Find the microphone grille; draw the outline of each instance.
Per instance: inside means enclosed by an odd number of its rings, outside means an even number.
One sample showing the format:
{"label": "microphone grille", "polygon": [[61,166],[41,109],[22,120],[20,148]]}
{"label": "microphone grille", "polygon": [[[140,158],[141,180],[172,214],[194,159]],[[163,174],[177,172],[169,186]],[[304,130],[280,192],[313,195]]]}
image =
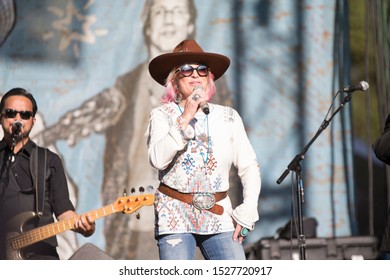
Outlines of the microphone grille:
{"label": "microphone grille", "polygon": [[360,84],[362,88],[363,91],[365,91],[369,88],[369,84],[365,81],[361,81]]}
{"label": "microphone grille", "polygon": [[15,121],[13,124],[14,127],[23,127],[23,123],[20,121]]}

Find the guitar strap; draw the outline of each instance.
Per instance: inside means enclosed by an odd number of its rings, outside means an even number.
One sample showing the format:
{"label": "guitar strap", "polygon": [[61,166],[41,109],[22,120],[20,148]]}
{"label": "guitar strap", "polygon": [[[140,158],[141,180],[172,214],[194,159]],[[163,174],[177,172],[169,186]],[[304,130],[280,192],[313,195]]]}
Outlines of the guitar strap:
{"label": "guitar strap", "polygon": [[44,195],[46,186],[47,164],[46,166],[47,156],[47,149],[39,146],[35,146],[32,151],[30,162],[30,171],[33,177],[33,182],[36,192],[35,201],[36,199],[36,212],[39,218],[43,215],[44,199]]}

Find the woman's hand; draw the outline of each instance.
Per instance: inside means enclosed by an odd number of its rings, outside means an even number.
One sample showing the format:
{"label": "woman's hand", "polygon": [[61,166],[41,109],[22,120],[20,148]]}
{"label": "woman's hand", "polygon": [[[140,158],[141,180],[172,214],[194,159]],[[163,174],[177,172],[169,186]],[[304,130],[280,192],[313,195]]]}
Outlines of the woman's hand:
{"label": "woman's hand", "polygon": [[199,109],[199,104],[205,100],[206,93],[203,87],[195,87],[195,89],[191,95],[187,98],[185,104],[184,103],[184,108],[182,116],[184,124],[188,125],[195,115]]}
{"label": "woman's hand", "polygon": [[246,228],[238,224],[236,224],[236,226],[235,230],[233,234],[233,241],[237,241],[237,239],[239,243],[242,243],[247,235],[249,234],[249,229]]}

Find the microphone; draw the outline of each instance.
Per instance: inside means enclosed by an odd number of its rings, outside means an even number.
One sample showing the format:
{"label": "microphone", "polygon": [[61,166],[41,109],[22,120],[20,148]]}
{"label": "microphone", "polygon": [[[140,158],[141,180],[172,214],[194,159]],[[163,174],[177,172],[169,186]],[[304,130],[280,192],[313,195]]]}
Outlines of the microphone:
{"label": "microphone", "polygon": [[[208,115],[210,112],[209,106],[207,102],[205,101],[203,101],[199,103],[199,105],[204,113],[204,114]],[[199,89],[200,90],[204,90],[202,91],[206,90],[201,86],[195,86],[193,92],[194,92]]]}
{"label": "microphone", "polygon": [[23,127],[23,123],[20,121],[15,121],[12,125],[12,134],[14,135],[18,135],[21,131]]}
{"label": "microphone", "polygon": [[369,88],[369,84],[367,82],[363,81],[360,81],[358,85],[354,85],[345,87],[342,89],[343,92],[350,93],[354,91],[359,90],[365,91]]}

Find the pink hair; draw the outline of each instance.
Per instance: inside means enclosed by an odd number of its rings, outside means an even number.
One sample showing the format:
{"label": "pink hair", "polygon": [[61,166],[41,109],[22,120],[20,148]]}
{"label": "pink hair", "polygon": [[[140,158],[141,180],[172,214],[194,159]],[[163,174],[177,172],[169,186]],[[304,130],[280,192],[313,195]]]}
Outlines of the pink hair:
{"label": "pink hair", "polygon": [[[167,78],[166,86],[166,90],[164,95],[161,100],[162,104],[163,103],[175,102],[177,95],[174,84],[175,78],[176,78],[174,70],[172,71],[171,71]],[[214,81],[214,76],[210,71],[209,74],[207,78],[208,80],[208,86],[206,90],[206,93],[208,97],[206,101],[210,101],[214,95],[216,91],[216,89]]]}

